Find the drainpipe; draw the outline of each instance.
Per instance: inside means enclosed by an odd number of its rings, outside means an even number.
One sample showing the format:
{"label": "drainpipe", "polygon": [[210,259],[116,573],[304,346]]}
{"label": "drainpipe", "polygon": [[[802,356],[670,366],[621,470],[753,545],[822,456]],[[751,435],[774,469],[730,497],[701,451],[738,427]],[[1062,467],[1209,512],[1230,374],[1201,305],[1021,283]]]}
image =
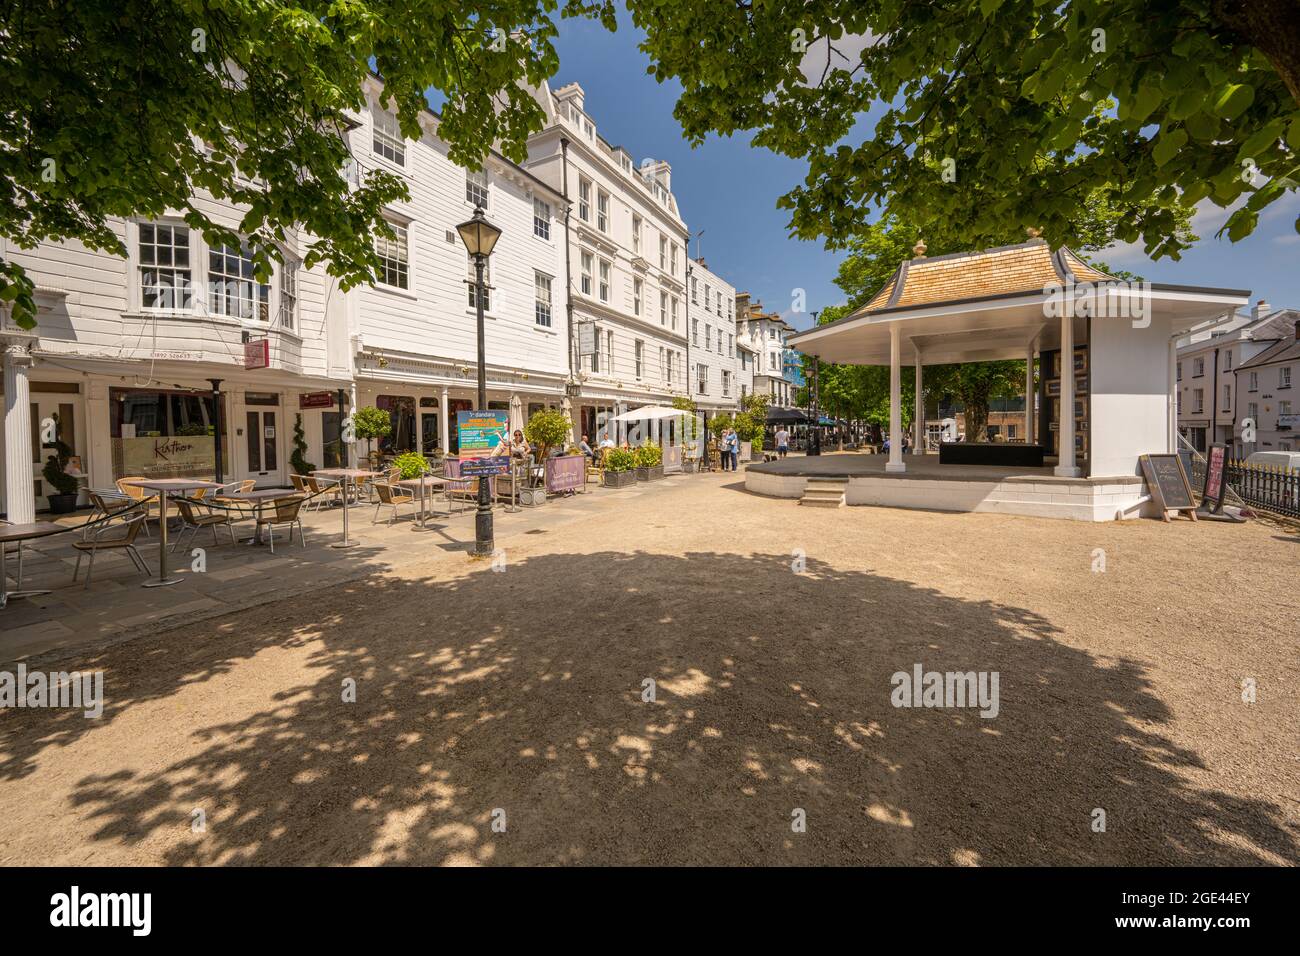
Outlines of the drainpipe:
{"label": "drainpipe", "polygon": [[214,448],[215,452],[214,471],[214,481],[219,484],[224,483],[223,470],[222,443],[222,403],[223,399],[221,389],[222,379],[216,378],[210,378],[213,406]]}

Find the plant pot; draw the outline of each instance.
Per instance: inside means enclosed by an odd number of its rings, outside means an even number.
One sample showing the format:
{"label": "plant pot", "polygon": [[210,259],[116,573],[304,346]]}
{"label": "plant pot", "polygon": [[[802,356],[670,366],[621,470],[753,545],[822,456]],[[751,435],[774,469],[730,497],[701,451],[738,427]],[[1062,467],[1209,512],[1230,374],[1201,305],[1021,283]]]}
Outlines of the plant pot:
{"label": "plant pot", "polygon": [[65,514],[73,512],[75,510],[78,498],[78,493],[70,493],[68,494],[53,494],[47,495],[47,499],[50,513],[55,514]]}
{"label": "plant pot", "polygon": [[603,483],[605,487],[614,488],[618,488],[627,487],[635,484],[637,477],[634,470],[618,472],[606,470],[603,474]]}
{"label": "plant pot", "polygon": [[663,465],[639,467],[634,469],[637,481],[650,481],[664,478]]}
{"label": "plant pot", "polygon": [[521,488],[519,491],[519,504],[525,506],[538,506],[544,504],[548,498],[544,488]]}

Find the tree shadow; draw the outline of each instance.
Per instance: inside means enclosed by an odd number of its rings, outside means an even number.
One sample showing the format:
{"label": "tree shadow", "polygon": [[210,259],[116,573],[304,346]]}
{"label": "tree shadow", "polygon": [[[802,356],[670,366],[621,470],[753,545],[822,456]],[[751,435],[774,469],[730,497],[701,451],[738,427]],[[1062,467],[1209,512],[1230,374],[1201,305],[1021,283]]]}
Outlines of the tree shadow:
{"label": "tree shadow", "polygon": [[[1172,720],[1137,661],[1100,659],[1060,642],[1050,620],[1011,605],[963,600],[869,572],[843,571],[811,559],[800,575],[783,556],[694,553],[683,556],[612,552],[539,556],[449,581],[370,578],[341,588],[334,603],[318,594],[107,649],[82,668],[105,668],[108,705],[101,722],[60,711],[13,711],[0,730],[0,780],[39,774],[43,751],[101,732],[127,713],[199,682],[264,679],[262,651],[290,652],[298,683],[230,708],[238,717],[210,723],[148,773],[129,769],[142,763],[108,751],[70,787],[72,804],[106,847],[157,843],[164,864],[545,863],[750,864],[1250,864],[1300,860],[1295,822],[1279,803],[1194,786],[1183,772],[1203,767],[1197,755],[1150,728]],[[974,709],[895,708],[890,675],[920,663],[928,671],[997,671],[1001,712],[987,720]],[[190,833],[195,808],[206,813],[206,832]],[[1106,833],[1091,830],[1096,808],[1106,812]],[[341,699],[348,679],[356,681],[356,703]],[[655,680],[655,701],[642,700],[645,679]],[[791,830],[802,809],[807,832]]]}

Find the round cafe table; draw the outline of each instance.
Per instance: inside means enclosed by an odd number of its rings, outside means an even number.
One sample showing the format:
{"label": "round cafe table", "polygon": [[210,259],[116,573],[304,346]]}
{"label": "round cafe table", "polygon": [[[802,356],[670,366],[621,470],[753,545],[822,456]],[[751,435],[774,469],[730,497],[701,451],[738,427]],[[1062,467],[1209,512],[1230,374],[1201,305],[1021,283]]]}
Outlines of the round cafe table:
{"label": "round cafe table", "polygon": [[217,489],[223,486],[215,482],[192,479],[175,478],[175,479],[156,479],[128,482],[130,486],[156,492],[159,497],[159,571],[157,579],[147,581],[141,586],[149,588],[179,584],[182,578],[170,576],[167,561],[167,530],[168,514],[167,505],[169,496],[173,494],[188,494],[201,489]]}
{"label": "round cafe table", "polygon": [[358,543],[350,540],[349,531],[349,492],[355,479],[375,477],[381,473],[361,469],[339,468],[317,470],[312,472],[313,477],[334,478],[340,480],[343,490],[343,541],[332,544],[332,548],[348,548]]}

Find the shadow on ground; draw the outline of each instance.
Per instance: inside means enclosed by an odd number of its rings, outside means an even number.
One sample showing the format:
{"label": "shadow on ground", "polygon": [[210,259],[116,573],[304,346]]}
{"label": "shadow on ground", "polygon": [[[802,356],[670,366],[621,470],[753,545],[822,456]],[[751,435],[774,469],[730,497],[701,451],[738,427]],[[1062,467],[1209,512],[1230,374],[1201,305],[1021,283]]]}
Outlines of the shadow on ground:
{"label": "shadow on ground", "polygon": [[[800,576],[782,555],[602,553],[540,556],[448,582],[374,579],[112,648],[78,666],[106,669],[107,710],[101,722],[52,711],[12,711],[0,725],[0,782],[37,774],[45,751],[105,733],[144,702],[217,690],[200,686],[225,673],[271,683],[272,692],[249,692],[249,704],[210,702],[215,718],[147,762],[102,745],[94,764],[67,784],[75,814],[89,820],[95,842],[159,847],[154,862],[281,864],[415,863],[1234,864],[1300,860],[1295,830],[1278,804],[1193,787],[1181,773],[1200,762],[1158,731],[1171,718],[1134,662],[1100,661],[1059,641],[1051,621],[1011,606],[960,600],[871,573],[840,571],[812,560]],[[1000,672],[1000,714],[992,720],[966,710],[893,708],[890,677],[918,663],[928,670]],[[270,649],[282,652],[279,674],[251,656]],[[194,808],[207,814],[206,834],[189,832]],[[1093,809],[1106,810],[1107,832],[1092,832]],[[791,832],[794,810],[806,811],[807,833]],[[641,700],[646,677],[658,683],[655,703]],[[340,699],[347,679],[356,681],[357,703]],[[493,832],[496,809],[504,810],[506,833]]]}

